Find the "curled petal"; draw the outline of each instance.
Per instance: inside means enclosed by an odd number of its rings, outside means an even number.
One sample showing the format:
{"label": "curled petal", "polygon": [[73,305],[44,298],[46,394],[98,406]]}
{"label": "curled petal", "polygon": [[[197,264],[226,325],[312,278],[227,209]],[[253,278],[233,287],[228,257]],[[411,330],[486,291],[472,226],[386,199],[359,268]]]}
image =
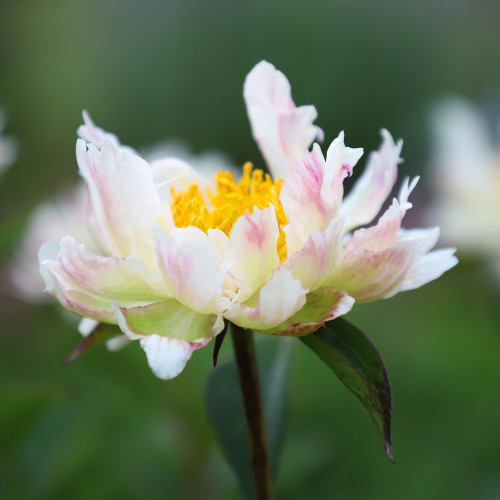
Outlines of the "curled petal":
{"label": "curled petal", "polygon": [[324,177],[325,160],[319,147],[315,144],[312,152],[307,152],[305,157],[297,162],[296,166],[286,178],[280,193],[280,199],[286,216],[290,224],[284,228],[287,239],[287,247],[289,254],[299,249],[305,241],[313,227],[320,231],[324,230],[328,217],[327,208],[324,204],[321,193]]}
{"label": "curled petal", "polygon": [[342,247],[342,237],[343,219],[337,219],[332,221],[326,230],[322,233],[315,229],[312,230],[307,240],[302,249],[291,255],[279,268],[279,270],[287,270],[291,272],[294,278],[299,279],[303,287],[313,291],[325,284],[329,283],[331,277],[340,256]]}
{"label": "curled petal", "polygon": [[317,144],[313,146],[313,151],[297,162],[296,166],[286,179],[280,193],[280,199],[287,218],[290,224],[284,228],[287,239],[287,246],[289,254],[301,248],[313,227],[320,231],[324,231],[333,218],[337,217],[343,193],[343,182],[347,175],[351,174],[353,168],[363,152],[362,148],[354,149],[344,146],[344,135],[342,131],[329,147],[326,160]]}
{"label": "curled petal", "polygon": [[285,177],[293,167],[296,160],[303,157],[311,144],[315,139],[322,140],[323,136],[322,129],[312,124],[318,115],[314,106],[302,106],[297,108],[292,100],[290,84],[284,74],[276,69],[272,64],[262,61],[255,66],[247,76],[244,85],[244,97],[253,135],[263,155],[274,178]]}
{"label": "curled petal", "polygon": [[344,145],[344,133],[342,130],[337,138],[331,144],[327,151],[326,161],[324,169],[324,181],[322,187],[321,194],[324,201],[330,209],[330,212],[336,213],[340,204],[342,196],[337,198],[338,191],[343,182],[346,177],[352,175],[353,169],[363,154],[363,148],[351,148]]}
{"label": "curled petal", "polygon": [[326,322],[349,312],[353,306],[355,301],[354,298],[350,297],[345,290],[341,290],[334,287],[323,288],[307,294],[305,305],[289,319],[279,326],[264,332],[282,336],[300,336],[310,334],[316,330]]}
{"label": "curled petal", "polygon": [[306,298],[307,290],[303,288],[299,280],[294,279],[292,275],[289,271],[284,271],[274,276],[262,287],[255,299],[257,303],[255,306],[242,304],[236,302],[232,304],[230,309],[223,315],[228,319],[239,326],[249,329],[258,330],[268,330],[281,324],[298,311],[304,305]]}
{"label": "curled petal", "polygon": [[81,289],[93,294],[118,297],[121,299],[139,301],[149,301],[168,296],[168,290],[164,283],[160,272],[145,265],[140,257],[133,255],[126,258],[116,257],[102,257],[87,251],[83,244],[78,244],[71,236],[66,236],[60,243],[58,258],[64,272],[79,284]]}
{"label": "curled petal", "polygon": [[40,248],[39,253],[40,272],[45,283],[45,290],[52,295],[67,309],[78,315],[93,318],[98,321],[108,323],[114,323],[114,316],[112,312],[110,298],[90,294],[81,288],[80,284],[67,274],[58,260],[59,245],[52,241],[48,241]]}
{"label": "curled petal", "polygon": [[437,242],[439,235],[439,228],[432,228],[434,229],[420,230],[416,229],[412,230],[401,231],[401,240],[416,240],[421,242],[414,260],[413,264],[401,284],[399,291],[405,291],[415,289],[439,277],[445,272],[453,267],[458,263],[458,259],[454,256],[455,248],[445,248],[428,252]]}
{"label": "curled petal", "polygon": [[379,150],[371,153],[366,167],[362,175],[357,181],[349,194],[342,203],[341,213],[346,219],[346,232],[356,227],[370,223],[379,212],[384,202],[391,192],[397,177],[397,167],[402,161],[400,154],[402,147],[402,139],[395,143],[387,130],[381,129],[382,143]]}
{"label": "curled petal", "polygon": [[180,340],[167,338],[157,335],[151,335],[140,338],[140,343],[146,354],[150,368],[157,377],[163,380],[168,380],[174,378],[182,372],[187,362],[190,358],[194,350],[202,347],[207,344],[201,343],[191,343]]}
{"label": "curled petal", "polygon": [[198,313],[184,306],[174,299],[170,299],[142,306],[132,307],[121,307],[115,298],[112,305],[115,316],[120,329],[132,340],[146,335],[156,335],[191,342],[195,342],[211,339],[222,330],[221,322],[217,316]]}
{"label": "curled petal", "polygon": [[415,245],[409,242],[399,242],[386,249],[378,252],[363,248],[358,248],[345,256],[337,267],[334,279],[336,286],[345,290],[358,302],[367,302],[391,296],[393,292],[399,290],[400,286],[411,267],[415,254]]}
{"label": "curled petal", "polygon": [[141,255],[150,266],[154,261],[154,247],[151,226],[156,223],[160,215],[160,203],[149,165],[139,157],[126,151],[116,149],[109,141],[105,141],[100,151],[92,144],[87,144],[80,138],[77,142],[77,158],[81,174],[87,183],[95,221],[92,225],[95,231],[93,235],[105,254],[125,257],[129,255]]}
{"label": "curled petal", "polygon": [[84,110],[82,114],[83,118],[84,124],[79,127],[77,131],[77,135],[88,143],[94,144],[97,148],[101,149],[106,141],[108,141],[117,149],[123,149],[133,154],[137,154],[133,149],[127,146],[123,146],[120,142],[117,136],[111,133],[107,132],[101,128],[96,126],[92,120],[88,112]]}
{"label": "curled petal", "polygon": [[[165,297],[168,291],[161,278],[160,273],[145,266],[139,257],[133,256],[126,259],[114,257],[101,257],[86,251],[83,245],[79,245],[69,236],[62,240],[60,248],[54,241],[44,244],[39,251],[40,271],[46,285],[46,289],[65,307],[76,314],[106,323],[116,323],[112,308],[112,299],[114,295],[122,306],[136,305],[151,302],[161,297]],[[84,323],[82,332],[87,333],[88,329]]]}
{"label": "curled petal", "polygon": [[263,285],[271,278],[272,271],[278,266],[280,260],[278,255],[277,246],[279,231],[274,206],[261,210],[255,208],[252,215],[245,215],[240,217],[233,226],[225,252],[225,259],[228,264],[228,271],[239,288],[237,302],[245,302]]}
{"label": "curled petal", "polygon": [[399,200],[394,199],[392,204],[378,221],[377,225],[367,228],[363,228],[355,231],[352,238],[344,245],[343,253],[346,254],[357,248],[364,248],[376,252],[389,247],[396,242],[400,234],[401,224],[403,218],[406,212],[412,205],[408,202],[408,198],[418,181],[418,176],[410,184],[408,178],[404,181],[400,191]]}
{"label": "curled petal", "polygon": [[[132,340],[140,339],[141,347],[145,350],[149,365],[156,376],[164,380],[167,380],[175,377],[182,372],[193,351],[206,345],[209,341],[202,339],[197,342],[191,342],[184,340],[156,334],[143,335],[135,333],[129,328],[130,324],[130,319],[133,319],[133,315],[126,318],[123,313],[128,311],[120,308],[115,300],[113,306],[118,324],[123,332]],[[169,318],[165,318],[167,322]],[[182,326],[189,326],[185,324]]]}
{"label": "curled petal", "polygon": [[224,266],[219,266],[219,260],[216,252],[212,245],[209,236],[196,227],[174,228],[168,236],[162,228],[155,226],[157,259],[166,285],[171,295],[177,298],[181,303],[197,312],[205,314],[220,314],[228,305],[228,301],[222,297],[222,284],[227,273]]}

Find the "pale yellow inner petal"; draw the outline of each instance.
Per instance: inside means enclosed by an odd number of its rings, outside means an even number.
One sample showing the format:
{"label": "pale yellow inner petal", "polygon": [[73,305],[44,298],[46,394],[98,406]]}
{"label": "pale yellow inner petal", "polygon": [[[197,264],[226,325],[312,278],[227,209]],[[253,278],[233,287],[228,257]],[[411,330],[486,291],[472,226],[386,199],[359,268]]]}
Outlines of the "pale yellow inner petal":
{"label": "pale yellow inner petal", "polygon": [[[255,207],[259,209],[267,208],[271,205],[275,208],[279,229],[279,235],[277,247],[281,263],[287,258],[286,240],[282,227],[288,223],[280,201],[279,196],[284,180],[280,177],[273,182],[269,175],[258,169],[254,170],[251,163],[247,162],[244,166],[244,172],[240,181],[236,182],[231,172],[218,172],[215,176],[215,191],[208,187],[204,197],[197,184],[193,183],[185,190],[177,192],[174,187],[171,187],[172,200],[171,209],[176,227],[182,227],[195,226],[206,232],[210,229],[220,229],[228,236],[237,219],[246,213],[251,215]],[[209,201],[208,207],[206,201],[207,197]]]}

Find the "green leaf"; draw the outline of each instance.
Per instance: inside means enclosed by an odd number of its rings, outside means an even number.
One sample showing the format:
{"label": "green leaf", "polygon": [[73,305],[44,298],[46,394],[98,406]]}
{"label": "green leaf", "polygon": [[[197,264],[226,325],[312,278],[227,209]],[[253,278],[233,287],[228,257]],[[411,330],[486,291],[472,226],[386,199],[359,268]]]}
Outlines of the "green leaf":
{"label": "green leaf", "polygon": [[117,325],[99,323],[93,331],[89,335],[85,337],[75,350],[72,351],[63,361],[63,365],[71,363],[90,348],[100,344],[113,337],[119,335],[124,335]]}
{"label": "green leaf", "polygon": [[[255,498],[250,457],[250,450],[245,417],[236,364],[232,360],[221,364],[211,372],[207,383],[205,396],[207,412],[218,442],[226,460],[238,479],[246,498],[250,500]],[[256,343],[256,348],[264,409],[264,414],[273,474],[277,473],[281,451],[283,446],[289,403],[290,386],[291,352],[293,339],[266,337]]]}
{"label": "green leaf", "polygon": [[342,318],[337,318],[312,334],[300,338],[300,340],[318,355],[356,397],[366,411],[384,441],[386,454],[389,460],[393,461],[392,450],[391,425],[392,413],[392,392],[386,367],[380,354],[363,332]]}

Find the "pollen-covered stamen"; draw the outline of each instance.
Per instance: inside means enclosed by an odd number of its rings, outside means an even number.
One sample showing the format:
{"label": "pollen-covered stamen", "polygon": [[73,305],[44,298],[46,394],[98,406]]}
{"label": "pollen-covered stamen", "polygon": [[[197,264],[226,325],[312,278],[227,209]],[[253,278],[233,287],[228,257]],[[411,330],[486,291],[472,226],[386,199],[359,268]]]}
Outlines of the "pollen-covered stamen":
{"label": "pollen-covered stamen", "polygon": [[237,183],[231,172],[218,172],[215,176],[215,189],[207,188],[206,196],[204,197],[197,184],[193,183],[185,190],[177,193],[173,185],[170,190],[172,195],[171,208],[175,225],[179,227],[195,226],[206,232],[210,229],[220,229],[228,236],[237,219],[246,213],[251,215],[255,207],[263,209],[272,205],[275,209],[277,219],[279,227],[278,252],[281,261],[285,260],[287,255],[285,235],[281,227],[288,223],[279,198],[280,191],[284,180],[280,178],[273,182],[270,176],[261,170],[252,170],[252,164],[248,162],[244,166],[242,179]]}

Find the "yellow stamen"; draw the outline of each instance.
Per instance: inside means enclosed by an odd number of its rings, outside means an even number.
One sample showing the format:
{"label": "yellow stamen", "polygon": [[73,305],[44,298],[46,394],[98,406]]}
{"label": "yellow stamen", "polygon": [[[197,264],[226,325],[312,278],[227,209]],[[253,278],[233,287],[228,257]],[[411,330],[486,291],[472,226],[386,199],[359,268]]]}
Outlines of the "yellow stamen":
{"label": "yellow stamen", "polygon": [[[246,213],[251,215],[255,207],[262,209],[270,206],[274,206],[279,227],[279,234],[277,248],[281,263],[286,259],[287,253],[285,236],[282,227],[288,223],[279,198],[280,191],[284,181],[281,177],[273,182],[268,174],[264,174],[262,170],[252,170],[252,164],[248,161],[243,168],[243,176],[239,183],[235,181],[231,172],[218,172],[215,176],[215,193],[208,186],[205,198],[197,183],[192,183],[185,191],[177,192],[172,185],[171,189],[172,199],[171,206],[174,222],[177,227],[195,226],[206,232],[210,229],[220,229],[228,236],[237,219]],[[208,200],[210,207],[206,206]]]}

